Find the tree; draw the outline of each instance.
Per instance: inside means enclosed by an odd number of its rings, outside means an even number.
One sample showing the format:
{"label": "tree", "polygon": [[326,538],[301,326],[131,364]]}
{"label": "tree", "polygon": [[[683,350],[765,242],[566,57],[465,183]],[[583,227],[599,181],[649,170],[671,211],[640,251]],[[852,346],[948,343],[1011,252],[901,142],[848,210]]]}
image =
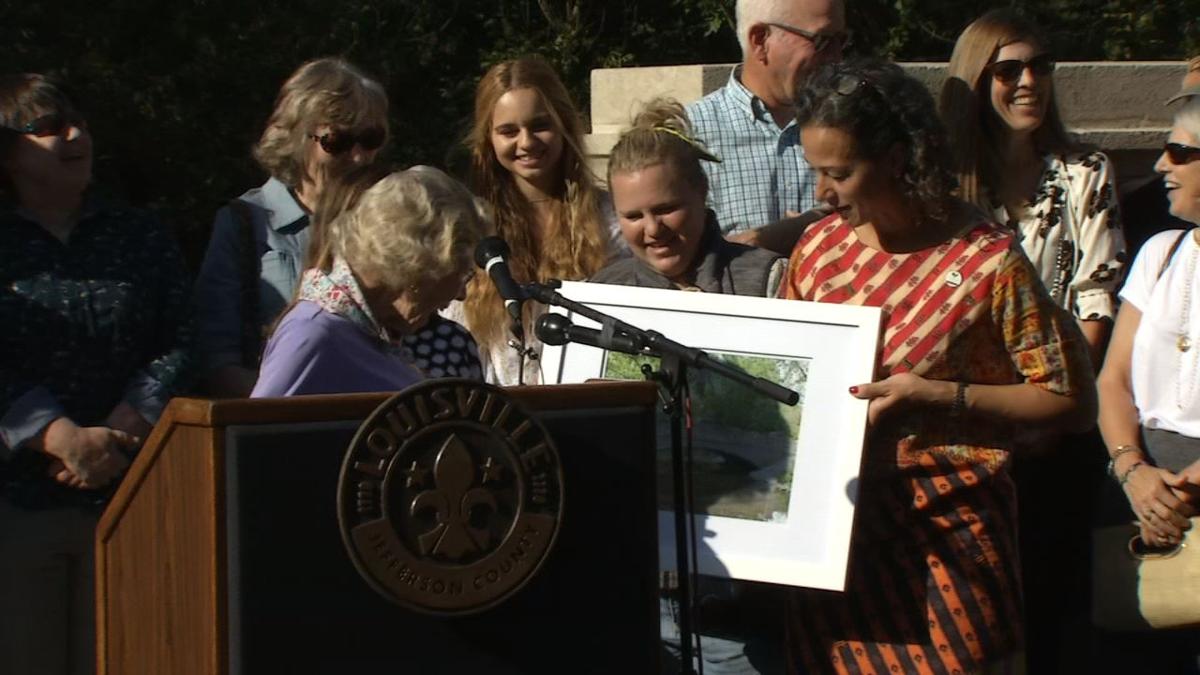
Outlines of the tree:
{"label": "tree", "polygon": [[[539,53],[558,67],[582,111],[587,111],[590,70],[602,67],[738,61],[740,54],[734,31],[734,0],[346,0],[338,3],[316,0],[237,2],[228,0],[118,0],[102,3],[69,0],[47,3],[0,0],[0,23],[6,34],[4,70],[43,72],[60,76],[72,85],[97,139],[97,180],[106,190],[155,208],[176,224],[193,265],[201,257],[212,214],[221,204],[263,179],[248,155],[283,79],[305,59],[334,54],[345,56],[379,78],[390,92],[394,135],[389,158],[397,164],[459,165],[477,78],[493,63],[522,54]],[[1200,0],[1156,4],[1126,0],[1012,0],[1011,5],[1028,12],[1046,26],[1061,60],[1182,58],[1200,48]],[[849,0],[847,17],[859,50],[901,60],[946,59],[962,26],[994,4],[968,0]]]}

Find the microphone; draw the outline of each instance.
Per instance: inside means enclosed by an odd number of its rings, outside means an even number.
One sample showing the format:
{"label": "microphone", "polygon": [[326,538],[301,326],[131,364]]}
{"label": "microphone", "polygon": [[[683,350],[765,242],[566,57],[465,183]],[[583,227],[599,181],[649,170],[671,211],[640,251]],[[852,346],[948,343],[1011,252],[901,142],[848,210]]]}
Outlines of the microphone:
{"label": "microphone", "polygon": [[542,342],[549,345],[561,345],[571,342],[607,350],[633,354],[645,354],[641,340],[624,333],[615,334],[606,337],[602,331],[574,325],[568,317],[554,313],[547,313],[539,318],[535,326],[535,333]]}
{"label": "microphone", "polygon": [[476,265],[486,271],[498,291],[513,322],[513,333],[521,331],[521,305],[528,296],[521,287],[513,278],[505,260],[510,254],[510,249],[504,240],[495,236],[489,236],[482,239],[476,247],[474,257]]}

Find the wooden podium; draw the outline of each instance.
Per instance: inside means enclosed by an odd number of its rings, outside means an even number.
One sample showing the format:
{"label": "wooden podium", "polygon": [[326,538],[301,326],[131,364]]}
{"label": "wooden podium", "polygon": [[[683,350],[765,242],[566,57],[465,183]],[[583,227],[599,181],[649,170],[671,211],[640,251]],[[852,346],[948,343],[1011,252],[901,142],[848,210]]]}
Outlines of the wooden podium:
{"label": "wooden podium", "polygon": [[564,511],[556,543],[535,578],[502,605],[466,618],[435,617],[404,609],[373,591],[352,565],[338,530],[336,493],[340,464],[357,428],[389,395],[375,394],[219,401],[180,398],[172,401],[99,522],[96,544],[98,671],[101,675],[151,675],[398,672],[421,673],[652,673],[658,669],[657,539],[654,488],[654,385],[639,382],[527,387],[504,390],[536,415],[557,444],[563,473]]}

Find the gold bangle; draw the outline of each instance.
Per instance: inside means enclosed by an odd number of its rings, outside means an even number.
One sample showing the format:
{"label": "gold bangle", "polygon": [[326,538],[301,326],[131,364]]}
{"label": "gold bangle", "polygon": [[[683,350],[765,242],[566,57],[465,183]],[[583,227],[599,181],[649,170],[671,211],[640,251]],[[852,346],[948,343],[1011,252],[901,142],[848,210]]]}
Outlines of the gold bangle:
{"label": "gold bangle", "polygon": [[1114,461],[1119,457],[1124,454],[1135,451],[1141,452],[1141,448],[1135,445],[1124,444],[1116,447],[1110,454],[1110,460]]}
{"label": "gold bangle", "polygon": [[1113,478],[1117,478],[1115,471],[1117,458],[1124,454],[1135,451],[1142,452],[1139,446],[1123,444],[1118,446],[1113,452],[1109,454],[1110,459],[1107,464],[1107,469],[1106,473]]}

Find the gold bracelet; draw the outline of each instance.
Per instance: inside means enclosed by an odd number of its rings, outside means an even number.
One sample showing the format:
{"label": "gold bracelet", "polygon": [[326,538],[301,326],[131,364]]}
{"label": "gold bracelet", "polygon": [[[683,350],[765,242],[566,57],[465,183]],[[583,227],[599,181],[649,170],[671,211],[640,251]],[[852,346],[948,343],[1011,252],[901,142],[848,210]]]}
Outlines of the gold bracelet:
{"label": "gold bracelet", "polygon": [[1136,451],[1141,451],[1141,448],[1135,445],[1124,444],[1116,447],[1113,452],[1109,455],[1111,460],[1115,461],[1120,456],[1129,452]]}
{"label": "gold bracelet", "polygon": [[1133,445],[1124,444],[1119,446],[1109,455],[1110,459],[1107,466],[1107,472],[1109,476],[1116,478],[1115,469],[1116,460],[1122,455],[1133,451],[1142,452],[1140,447]]}

